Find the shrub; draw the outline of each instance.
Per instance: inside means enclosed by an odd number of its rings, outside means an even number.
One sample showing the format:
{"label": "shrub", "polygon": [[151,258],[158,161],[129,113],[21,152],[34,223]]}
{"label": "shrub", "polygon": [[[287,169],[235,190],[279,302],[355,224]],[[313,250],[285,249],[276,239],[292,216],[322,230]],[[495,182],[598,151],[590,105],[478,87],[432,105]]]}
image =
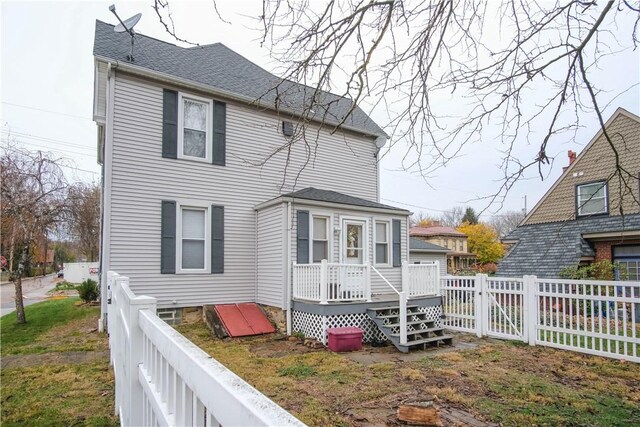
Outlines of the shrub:
{"label": "shrub", "polygon": [[98,289],[97,282],[91,279],[88,279],[84,281],[83,280],[82,284],[77,287],[80,298],[86,303],[98,300],[99,293]]}
{"label": "shrub", "polygon": [[626,275],[624,271],[621,271],[619,263],[613,263],[608,260],[602,260],[585,266],[570,266],[561,270],[559,274],[561,278],[570,279],[584,279],[607,280],[616,280],[616,272],[619,272],[619,279],[624,280]]}

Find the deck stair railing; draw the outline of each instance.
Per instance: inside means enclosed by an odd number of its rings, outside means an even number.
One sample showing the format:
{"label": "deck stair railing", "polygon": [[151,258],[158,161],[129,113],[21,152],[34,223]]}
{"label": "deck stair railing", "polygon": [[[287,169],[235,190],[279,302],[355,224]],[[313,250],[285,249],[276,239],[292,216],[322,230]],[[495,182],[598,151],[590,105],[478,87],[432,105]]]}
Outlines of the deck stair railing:
{"label": "deck stair railing", "polygon": [[407,294],[405,290],[399,291],[378,271],[375,267],[371,266],[371,269],[399,296],[399,303],[400,341],[400,345],[406,345],[408,341],[407,334]]}

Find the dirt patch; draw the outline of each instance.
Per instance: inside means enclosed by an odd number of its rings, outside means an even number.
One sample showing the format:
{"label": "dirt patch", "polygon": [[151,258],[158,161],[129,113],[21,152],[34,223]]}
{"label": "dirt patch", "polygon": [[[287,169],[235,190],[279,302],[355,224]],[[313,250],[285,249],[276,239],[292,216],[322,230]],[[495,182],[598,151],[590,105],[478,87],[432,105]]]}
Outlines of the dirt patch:
{"label": "dirt patch", "polygon": [[276,334],[262,336],[260,340],[249,347],[250,352],[260,357],[271,358],[279,358],[292,355],[293,354],[304,354],[312,352],[318,352],[327,351],[324,349],[314,349],[304,345],[304,340],[293,337],[288,337]]}
{"label": "dirt patch", "polygon": [[91,363],[107,359],[109,358],[109,351],[81,351],[79,352],[68,352],[40,354],[22,355],[8,355],[2,357],[1,365],[1,369],[22,368],[44,365],[65,364],[74,364]]}

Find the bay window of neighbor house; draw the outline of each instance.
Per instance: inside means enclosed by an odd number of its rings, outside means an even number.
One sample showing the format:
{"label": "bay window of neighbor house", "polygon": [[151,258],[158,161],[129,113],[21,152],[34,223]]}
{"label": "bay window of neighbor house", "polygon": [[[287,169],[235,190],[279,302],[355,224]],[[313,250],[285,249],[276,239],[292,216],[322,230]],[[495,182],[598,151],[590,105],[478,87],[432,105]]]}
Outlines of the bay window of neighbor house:
{"label": "bay window of neighbor house", "polygon": [[207,252],[206,243],[207,230],[208,226],[207,221],[208,216],[206,208],[200,208],[182,207],[180,211],[181,217],[181,233],[179,243],[181,270],[198,271],[202,271],[206,269]]}
{"label": "bay window of neighbor house", "polygon": [[597,182],[577,186],[576,193],[577,212],[579,216],[599,214],[608,212],[607,199],[607,187],[605,182]]}
{"label": "bay window of neighbor house", "polygon": [[389,250],[390,248],[389,243],[390,239],[389,234],[389,223],[385,222],[377,221],[375,224],[375,264],[389,264]]}
{"label": "bay window of neighbor house", "polygon": [[329,224],[328,217],[313,216],[313,231],[312,254],[312,259],[314,263],[321,262],[323,259],[328,260],[329,250],[329,243],[328,239],[329,235],[328,226]]}
{"label": "bay window of neighbor house", "polygon": [[179,131],[178,135],[179,143],[179,151],[180,157],[195,159],[200,159],[204,161],[210,160],[211,156],[211,137],[210,125],[212,105],[212,101],[201,98],[190,96],[188,97],[181,94],[179,106]]}

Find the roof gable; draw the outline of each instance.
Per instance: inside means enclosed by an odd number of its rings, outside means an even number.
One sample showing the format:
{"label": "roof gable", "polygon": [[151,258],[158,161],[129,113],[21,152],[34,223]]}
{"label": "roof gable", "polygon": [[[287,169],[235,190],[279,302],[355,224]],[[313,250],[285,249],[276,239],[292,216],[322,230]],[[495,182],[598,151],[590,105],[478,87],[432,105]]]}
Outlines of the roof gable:
{"label": "roof gable", "polygon": [[[178,46],[136,33],[135,50],[135,62],[131,63],[126,59],[130,48],[130,36],[126,33],[116,33],[112,30],[115,26],[96,20],[94,48],[93,52],[96,57],[128,64],[151,71],[187,80],[210,87],[214,91],[234,94],[268,109],[294,112],[299,111],[310,103],[314,88],[294,82],[284,80],[272,74],[220,43],[186,48]],[[322,105],[330,106],[324,111],[316,111],[314,119],[333,124],[341,122],[352,106],[351,100],[323,91],[320,95],[320,105],[314,105],[315,110],[322,110]],[[383,130],[357,106],[343,122],[346,127],[374,136],[386,136]]]}
{"label": "roof gable", "polygon": [[[573,162],[554,183],[522,221],[520,226],[538,223],[571,220],[575,219],[575,192],[571,191],[572,195],[566,194],[558,197],[565,202],[573,205],[572,210],[549,209],[555,213],[543,215],[541,211],[549,204],[557,191],[568,191],[560,188],[566,186],[574,189],[575,184],[581,184],[591,181],[603,180],[613,171],[608,169],[606,156],[591,156],[593,152],[605,147],[605,152],[610,158],[613,154],[608,142],[604,137],[601,128],[580,153]],[[631,170],[640,169],[640,117],[622,108],[618,108],[604,125],[609,133],[614,128],[614,135],[622,134],[618,131],[618,127],[624,130],[625,138],[635,138],[639,141],[625,141],[621,144],[626,152],[621,154],[622,159],[632,164]],[[581,178],[582,174],[578,175],[587,165],[598,171],[593,174],[594,178]],[[545,219],[541,216],[550,217]]]}

